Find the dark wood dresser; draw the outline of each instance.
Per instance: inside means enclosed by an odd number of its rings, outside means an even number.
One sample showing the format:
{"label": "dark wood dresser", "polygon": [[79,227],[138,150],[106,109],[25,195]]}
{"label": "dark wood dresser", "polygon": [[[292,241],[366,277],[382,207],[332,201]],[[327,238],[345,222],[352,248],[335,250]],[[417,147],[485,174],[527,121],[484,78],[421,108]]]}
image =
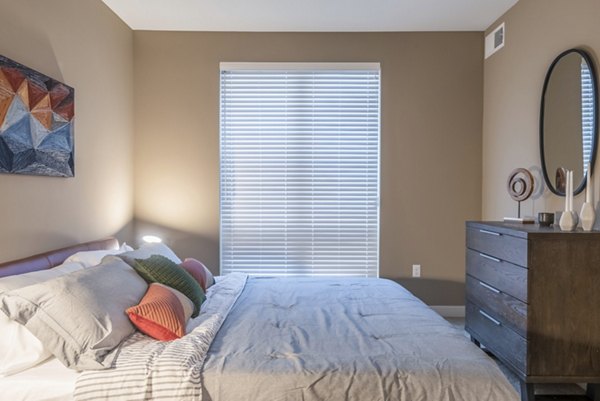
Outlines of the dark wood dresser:
{"label": "dark wood dresser", "polygon": [[600,232],[562,232],[557,228],[495,222],[466,222],[466,329],[476,345],[482,345],[512,369],[521,381],[522,401],[534,401],[534,383],[588,383],[588,398],[600,401],[600,323]]}

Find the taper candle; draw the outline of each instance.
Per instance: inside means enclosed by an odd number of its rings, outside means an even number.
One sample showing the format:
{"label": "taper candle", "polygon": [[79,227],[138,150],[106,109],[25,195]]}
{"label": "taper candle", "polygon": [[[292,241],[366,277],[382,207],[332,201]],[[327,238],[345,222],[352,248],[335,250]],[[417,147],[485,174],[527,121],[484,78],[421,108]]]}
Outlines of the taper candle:
{"label": "taper candle", "polygon": [[591,164],[588,164],[587,169],[586,189],[586,202],[588,203],[592,203],[592,197],[591,178]]}
{"label": "taper candle", "polygon": [[565,185],[565,212],[568,212],[569,210],[569,194],[568,196],[569,190],[569,174],[568,170],[565,170],[565,180],[566,178]]}
{"label": "taper candle", "polygon": [[572,206],[573,208],[572,201],[572,171],[568,170],[567,171],[567,195],[566,195],[568,199],[567,207],[567,211],[570,212],[572,211]]}

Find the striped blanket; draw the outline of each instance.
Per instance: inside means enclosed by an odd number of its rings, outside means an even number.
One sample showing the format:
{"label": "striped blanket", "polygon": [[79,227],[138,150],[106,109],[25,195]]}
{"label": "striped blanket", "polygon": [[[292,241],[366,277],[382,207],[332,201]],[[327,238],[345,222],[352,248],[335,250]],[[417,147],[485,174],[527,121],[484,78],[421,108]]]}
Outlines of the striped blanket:
{"label": "striped blanket", "polygon": [[243,290],[246,282],[246,275],[238,274],[231,274],[223,278],[208,291],[207,300],[203,305],[200,315],[191,322],[191,332],[181,339],[170,342],[158,342],[140,333],[135,334],[125,341],[117,351],[118,355],[112,369],[95,371],[85,371],[78,377],[74,395],[76,401],[109,400],[202,400],[202,392],[201,370],[208,350],[213,340],[232,307]]}

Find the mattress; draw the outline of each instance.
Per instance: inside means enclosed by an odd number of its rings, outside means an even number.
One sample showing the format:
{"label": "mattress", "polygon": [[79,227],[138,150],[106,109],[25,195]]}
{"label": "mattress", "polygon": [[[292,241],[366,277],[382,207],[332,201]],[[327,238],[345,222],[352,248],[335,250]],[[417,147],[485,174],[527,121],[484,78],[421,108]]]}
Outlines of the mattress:
{"label": "mattress", "polygon": [[57,358],[51,358],[38,365],[17,374],[6,377],[0,378],[0,399],[14,401],[69,401],[73,399],[73,392],[75,387],[75,383],[79,373],[63,366]]}

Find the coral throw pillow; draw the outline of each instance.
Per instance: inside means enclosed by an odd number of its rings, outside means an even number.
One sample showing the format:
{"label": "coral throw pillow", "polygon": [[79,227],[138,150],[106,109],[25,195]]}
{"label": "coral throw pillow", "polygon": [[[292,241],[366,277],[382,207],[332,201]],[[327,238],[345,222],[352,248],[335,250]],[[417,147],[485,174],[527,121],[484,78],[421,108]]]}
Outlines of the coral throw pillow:
{"label": "coral throw pillow", "polygon": [[200,285],[203,289],[205,291],[211,286],[215,283],[213,275],[205,265],[196,259],[192,258],[187,258],[180,264]]}
{"label": "coral throw pillow", "polygon": [[192,314],[193,308],[193,304],[191,300],[177,290],[158,283],[153,283],[149,287],[147,292],[138,305],[128,308],[126,311],[132,323],[142,332],[160,341],[171,341],[182,337],[185,333],[186,324]]}

